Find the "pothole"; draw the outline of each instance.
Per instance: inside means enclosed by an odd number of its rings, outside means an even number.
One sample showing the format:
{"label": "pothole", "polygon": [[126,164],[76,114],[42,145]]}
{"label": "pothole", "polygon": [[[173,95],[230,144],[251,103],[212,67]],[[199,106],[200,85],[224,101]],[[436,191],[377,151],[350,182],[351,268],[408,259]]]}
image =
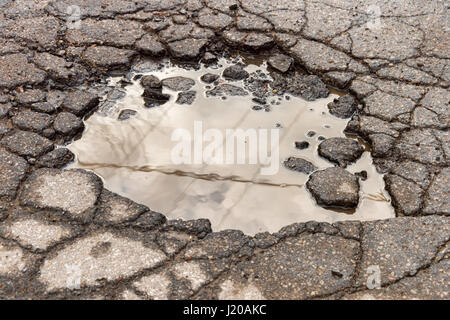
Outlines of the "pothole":
{"label": "pothole", "polygon": [[[324,152],[318,153],[318,145],[327,138],[345,137],[344,130],[349,120],[331,115],[327,106],[342,93],[328,90],[318,78],[314,76],[305,80],[306,75],[297,75],[290,71],[289,82],[279,81],[284,76],[271,70],[263,59],[245,60],[239,57],[195,68],[179,66],[169,61],[156,62],[148,61],[137,65],[124,77],[111,77],[108,81],[109,92],[97,112],[85,121],[86,128],[82,137],[68,146],[76,155],[77,161],[70,166],[91,170],[103,178],[106,188],[164,214],[169,218],[195,219],[206,218],[210,220],[213,230],[238,229],[248,234],[265,231],[274,232],[286,225],[296,222],[316,221],[333,222],[344,220],[374,220],[395,217],[382,176],[376,172],[367,145],[356,162],[324,157]],[[346,170],[357,175],[360,187],[359,200],[355,209],[342,208],[333,205],[326,208],[319,206],[305,186],[311,173],[338,165],[346,166]],[[239,140],[235,140],[235,147],[227,149],[227,142],[239,130],[244,134],[243,149],[239,151]],[[176,77],[184,77],[164,81],[162,90],[149,88],[160,85],[151,82]],[[144,100],[141,82],[144,76],[148,89],[146,96],[151,98]],[[343,183],[336,192],[353,192]],[[241,65],[245,68],[239,69],[223,72],[227,67]],[[303,77],[301,84],[290,81],[298,76]],[[224,79],[228,72],[233,79]],[[278,142],[279,148],[277,153],[274,141]],[[256,148],[256,160],[252,155]],[[227,161],[227,155],[234,161]]]}

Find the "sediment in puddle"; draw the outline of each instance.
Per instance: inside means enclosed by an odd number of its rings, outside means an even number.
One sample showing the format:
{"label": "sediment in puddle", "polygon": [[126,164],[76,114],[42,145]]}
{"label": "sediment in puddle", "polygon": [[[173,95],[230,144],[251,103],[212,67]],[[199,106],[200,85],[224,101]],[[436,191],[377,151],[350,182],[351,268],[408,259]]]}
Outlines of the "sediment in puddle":
{"label": "sediment in puddle", "polygon": [[[105,102],[98,112],[85,121],[86,129],[81,138],[68,146],[77,156],[77,161],[71,166],[92,170],[104,179],[105,187],[166,215],[170,218],[196,219],[209,218],[214,230],[239,229],[249,234],[265,231],[273,232],[290,223],[310,221],[373,220],[394,217],[382,176],[375,171],[370,154],[366,151],[359,160],[346,168],[351,172],[367,171],[368,179],[360,182],[361,187],[359,204],[355,211],[320,208],[304,186],[309,176],[283,167],[283,161],[290,157],[299,157],[311,162],[320,170],[334,165],[318,155],[317,148],[322,138],[343,137],[347,120],[337,118],[329,114],[327,104],[339,95],[334,91],[326,98],[308,102],[298,97],[272,96],[268,99],[269,112],[251,109],[255,104],[251,94],[244,96],[207,96],[206,92],[214,88],[215,84],[206,84],[199,79],[205,72],[220,75],[230,62],[222,59],[216,67],[202,67],[198,70],[184,69],[167,62],[162,68],[145,72],[130,73],[128,78],[133,79],[135,75],[153,74],[161,79],[177,76],[187,77],[195,80],[195,84],[190,90],[197,91],[193,105],[180,105],[176,103],[178,92],[163,87],[163,92],[172,96],[166,104],[147,109],[142,97],[143,89],[137,77],[124,87],[124,91],[115,102]],[[228,129],[279,129],[280,144],[279,153],[279,171],[274,175],[261,175],[259,165],[245,164],[234,165],[188,164],[173,165],[170,152],[177,142],[171,140],[173,131],[181,128],[193,133],[195,121],[201,121],[203,131],[212,128],[224,131]],[[259,66],[246,64],[245,70],[251,74],[258,71],[268,75],[265,63]],[[125,109],[137,111],[128,119],[122,122],[117,119],[120,112]],[[229,82],[220,77],[216,85],[229,84],[244,88],[243,81]],[[301,150],[295,147],[295,141],[306,141],[310,146]],[[118,87],[121,78],[110,78],[110,86]]]}

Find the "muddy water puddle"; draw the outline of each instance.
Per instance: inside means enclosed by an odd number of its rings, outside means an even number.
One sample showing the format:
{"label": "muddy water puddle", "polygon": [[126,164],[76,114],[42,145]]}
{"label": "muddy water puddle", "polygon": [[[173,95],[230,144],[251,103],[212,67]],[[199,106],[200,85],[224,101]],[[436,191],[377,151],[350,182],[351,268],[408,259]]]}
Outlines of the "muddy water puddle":
{"label": "muddy water puddle", "polygon": [[[206,73],[221,75],[223,70],[233,63],[221,59],[216,66],[188,70],[166,62],[155,69],[154,63],[142,64],[129,74],[127,82],[124,78],[114,77],[109,79],[109,86],[115,89],[103,103],[98,111],[85,121],[86,129],[81,138],[73,142],[69,147],[77,156],[77,161],[71,166],[91,170],[103,178],[106,188],[164,214],[171,219],[177,218],[188,219],[208,218],[212,224],[213,230],[239,229],[249,234],[265,231],[275,232],[284,226],[295,222],[318,221],[332,222],[344,220],[373,220],[393,217],[394,213],[384,186],[383,178],[375,170],[369,152],[365,152],[357,162],[347,167],[350,172],[367,171],[368,179],[361,182],[360,203],[353,213],[319,207],[305,187],[308,175],[290,170],[283,166],[283,161],[292,156],[308,160],[321,170],[334,165],[317,154],[317,147],[323,138],[342,137],[347,120],[337,118],[328,113],[327,104],[339,96],[333,90],[328,97],[309,102],[295,96],[269,96],[265,107],[256,107],[252,94],[241,96],[211,96],[207,92],[222,84],[230,84],[248,90],[243,81],[229,81],[219,78],[216,84],[206,84],[199,79]],[[205,132],[217,132],[216,142],[220,140],[217,150],[223,149],[222,159],[227,157],[226,140],[231,134],[226,129],[241,129],[256,132],[256,140],[249,136],[245,141],[246,151],[243,164],[228,164],[219,162],[220,154],[214,153],[216,162],[195,161],[195,154],[199,147],[197,131],[205,140]],[[162,105],[146,108],[142,95],[144,90],[139,81],[142,75],[153,75],[161,79],[178,76],[186,77],[195,80],[195,84],[188,90],[196,92],[192,105],[176,103],[179,92],[163,87],[162,94],[170,94],[170,99]],[[190,143],[192,164],[174,162],[173,149],[182,142],[173,140],[174,130],[185,134],[183,143]],[[262,143],[267,150],[264,164],[259,163],[253,164],[250,160],[250,145],[263,140],[264,136],[261,132],[266,132],[267,143]],[[270,77],[265,63],[258,65],[246,65],[245,70],[255,77]],[[134,110],[126,121],[117,119],[125,109]],[[278,135],[279,147],[278,152],[270,140],[275,131]],[[295,141],[309,142],[309,147],[302,150],[295,147]],[[204,152],[209,140],[199,144]],[[275,173],[264,175],[264,168]]]}

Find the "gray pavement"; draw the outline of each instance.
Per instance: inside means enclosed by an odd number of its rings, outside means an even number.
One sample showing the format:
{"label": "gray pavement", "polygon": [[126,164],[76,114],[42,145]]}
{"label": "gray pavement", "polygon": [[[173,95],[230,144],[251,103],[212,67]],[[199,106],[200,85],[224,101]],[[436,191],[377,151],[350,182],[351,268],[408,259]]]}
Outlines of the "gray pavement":
{"label": "gray pavement", "polygon": [[[67,0],[2,0],[0,8],[0,298],[60,299],[230,299],[449,299],[450,181],[449,89],[450,65],[448,5],[446,1],[386,0],[137,0],[133,1]],[[168,221],[163,215],[106,190],[100,178],[86,171],[60,169],[74,158],[68,149],[58,148],[83,132],[82,119],[94,111],[102,93],[98,88],[109,72],[126,72],[145,56],[166,56],[191,61],[232,54],[235,49],[269,55],[280,70],[284,70],[291,56],[297,66],[320,76],[327,84],[349,90],[363,107],[349,121],[346,131],[359,135],[369,142],[377,169],[385,175],[386,187],[396,211],[397,218],[374,222],[310,223],[287,226],[275,234],[263,233],[250,237],[239,231],[212,232],[208,220]]]}

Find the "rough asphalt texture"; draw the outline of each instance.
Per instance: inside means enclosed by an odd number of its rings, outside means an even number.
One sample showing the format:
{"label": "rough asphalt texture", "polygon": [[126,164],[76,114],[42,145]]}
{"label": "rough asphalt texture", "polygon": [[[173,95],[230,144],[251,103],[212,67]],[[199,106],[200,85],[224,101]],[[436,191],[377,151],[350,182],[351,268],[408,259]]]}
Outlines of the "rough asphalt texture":
{"label": "rough asphalt texture", "polygon": [[348,209],[353,209],[357,207],[359,200],[359,189],[360,189],[357,176],[339,167],[334,167],[313,172],[306,184],[306,188],[310,191],[318,204],[325,207],[334,207]]}
{"label": "rough asphalt texture", "polygon": [[[0,6],[0,298],[141,299],[188,298],[192,299],[231,298],[310,299],[449,298],[450,180],[449,90],[450,60],[447,5],[445,1],[323,0],[150,0],[121,1],[77,0],[20,1],[2,0]],[[231,47],[269,54],[272,67],[280,72],[286,72],[295,65],[320,76],[329,84],[348,89],[358,100],[362,110],[344,110],[344,115],[355,111],[346,130],[368,140],[378,171],[385,173],[386,186],[399,217],[383,221],[328,224],[311,222],[287,226],[275,234],[263,233],[250,237],[238,231],[211,232],[209,221],[167,221],[164,216],[106,190],[97,176],[81,170],[60,170],[74,157],[67,149],[54,147],[68,142],[83,130],[81,119],[95,110],[101,94],[94,85],[103,81],[109,71],[126,71],[144,56],[171,56],[180,60],[214,60],[214,55],[226,54]],[[326,88],[317,89],[315,76],[308,79],[311,84],[293,93],[307,98],[327,93]],[[78,5],[82,19],[78,29],[76,19],[67,18],[67,6]],[[380,286],[377,290],[367,287],[375,270],[380,272]],[[371,5],[378,5],[382,15],[377,19],[368,13]],[[230,85],[222,85],[221,91],[244,94]]]}

